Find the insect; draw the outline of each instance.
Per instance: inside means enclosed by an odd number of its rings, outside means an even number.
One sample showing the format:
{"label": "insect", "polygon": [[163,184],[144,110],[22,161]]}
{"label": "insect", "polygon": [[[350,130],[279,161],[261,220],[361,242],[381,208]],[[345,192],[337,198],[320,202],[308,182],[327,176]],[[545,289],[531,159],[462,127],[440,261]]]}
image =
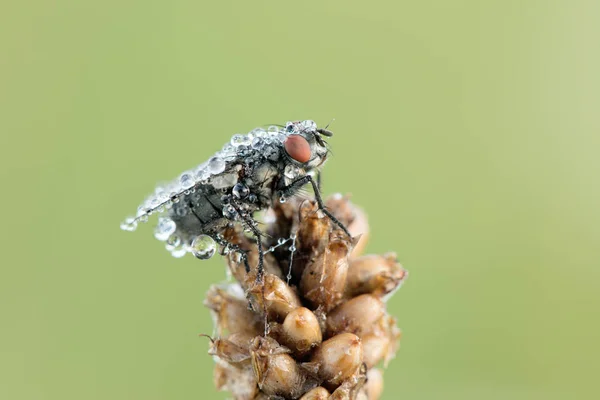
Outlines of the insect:
{"label": "insect", "polygon": [[149,215],[160,213],[154,236],[165,243],[167,249],[177,258],[190,253],[200,259],[208,259],[215,255],[217,244],[227,251],[239,252],[248,273],[250,269],[245,252],[235,245],[226,241],[220,233],[231,224],[239,223],[255,237],[259,253],[257,280],[261,280],[264,272],[263,263],[263,236],[253,215],[258,211],[266,210],[276,201],[284,202],[308,183],[312,186],[319,208],[350,237],[348,230],[324,207],[318,182],[313,176],[327,160],[330,151],[324,139],[334,134],[325,128],[318,128],[314,120],[287,122],[284,126],[272,126],[267,129],[257,128],[246,134],[237,134],[206,162],[192,170],[184,172],[174,181],[160,186],[138,207],[136,216],[127,218],[121,225],[123,230],[134,231],[139,222],[147,222]]}

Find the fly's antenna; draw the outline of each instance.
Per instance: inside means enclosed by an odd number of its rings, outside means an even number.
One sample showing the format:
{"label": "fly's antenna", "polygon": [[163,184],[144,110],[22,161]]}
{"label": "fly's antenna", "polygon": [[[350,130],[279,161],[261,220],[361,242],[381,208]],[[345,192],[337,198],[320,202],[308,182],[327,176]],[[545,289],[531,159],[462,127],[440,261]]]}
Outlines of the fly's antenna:
{"label": "fly's antenna", "polygon": [[318,128],[316,131],[322,135],[324,136],[331,137],[333,136],[333,132],[327,129],[335,120],[335,118],[331,118],[333,119],[324,127],[326,128]]}
{"label": "fly's antenna", "polygon": [[324,129],[327,129],[335,120],[335,118],[332,118],[330,122],[326,125]]}

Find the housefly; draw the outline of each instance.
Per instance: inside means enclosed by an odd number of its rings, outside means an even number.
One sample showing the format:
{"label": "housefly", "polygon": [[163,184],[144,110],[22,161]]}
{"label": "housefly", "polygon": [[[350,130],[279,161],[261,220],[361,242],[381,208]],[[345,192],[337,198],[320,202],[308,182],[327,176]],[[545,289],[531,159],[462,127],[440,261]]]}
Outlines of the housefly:
{"label": "housefly", "polygon": [[313,177],[328,158],[329,150],[324,138],[332,136],[332,132],[324,128],[318,128],[314,120],[287,122],[284,126],[272,126],[267,129],[257,128],[246,134],[237,134],[207,161],[192,170],[184,172],[175,180],[159,187],[138,207],[136,216],[127,218],[121,225],[123,230],[134,231],[139,222],[147,222],[150,215],[156,213],[160,214],[154,234],[157,239],[164,242],[167,249],[177,258],[190,253],[200,259],[210,259],[216,252],[217,244],[227,251],[239,251],[247,272],[251,270],[245,252],[234,244],[226,241],[221,233],[231,224],[238,223],[254,236],[258,247],[259,259],[257,269],[257,280],[261,280],[264,272],[263,263],[263,236],[254,217],[256,212],[266,210],[276,201],[284,202],[308,183],[312,186],[319,209],[350,236],[348,230],[324,207],[317,181]]}

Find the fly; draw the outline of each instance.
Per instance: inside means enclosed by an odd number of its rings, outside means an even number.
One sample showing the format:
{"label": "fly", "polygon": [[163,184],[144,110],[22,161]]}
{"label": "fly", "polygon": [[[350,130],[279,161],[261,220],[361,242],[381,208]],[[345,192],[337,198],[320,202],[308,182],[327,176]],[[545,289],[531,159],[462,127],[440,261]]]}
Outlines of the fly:
{"label": "fly", "polygon": [[318,128],[313,120],[289,122],[284,126],[272,126],[267,129],[257,128],[246,134],[237,134],[207,161],[192,170],[182,173],[179,178],[165,185],[161,185],[138,207],[136,216],[127,218],[120,227],[127,231],[134,231],[140,222],[147,222],[151,214],[160,214],[154,235],[158,240],[162,241],[174,257],[181,257],[190,252],[199,259],[210,259],[216,252],[217,244],[228,251],[234,251],[240,254],[248,273],[250,269],[245,251],[234,244],[226,241],[221,233],[233,223],[239,223],[255,237],[259,256],[256,279],[262,281],[264,271],[262,234],[254,217],[256,212],[268,209],[275,201],[284,202],[308,183],[312,186],[319,209],[351,237],[345,226],[340,222],[324,207],[319,186],[313,177],[327,160],[329,150],[324,139],[334,134],[325,128]]}

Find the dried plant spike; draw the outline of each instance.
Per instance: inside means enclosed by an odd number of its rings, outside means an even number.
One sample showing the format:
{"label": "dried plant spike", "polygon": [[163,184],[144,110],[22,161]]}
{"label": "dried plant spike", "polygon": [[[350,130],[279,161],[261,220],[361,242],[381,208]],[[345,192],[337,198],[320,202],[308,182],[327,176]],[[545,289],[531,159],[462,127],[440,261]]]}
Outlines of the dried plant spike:
{"label": "dried plant spike", "polygon": [[330,394],[326,389],[320,386],[311,390],[305,394],[299,399],[302,400],[326,400],[329,398]]}
{"label": "dried plant spike", "polygon": [[380,297],[395,290],[406,277],[407,273],[397,261],[396,253],[388,253],[382,256],[378,255],[368,255],[350,260],[346,285],[345,296],[349,298],[362,294],[369,293]]}
{"label": "dried plant spike", "polygon": [[385,305],[380,299],[372,295],[366,294],[354,298],[340,305],[329,314],[326,322],[327,326],[327,335],[329,336],[343,332],[351,332],[361,336],[371,332],[377,326],[377,322],[385,315]]}
{"label": "dried plant spike", "polygon": [[282,328],[281,343],[290,349],[296,355],[300,357],[304,355],[317,346],[321,344],[322,338],[322,333],[317,318],[313,312],[304,307],[299,307],[288,314],[283,323]]}
{"label": "dried plant spike", "polygon": [[281,347],[273,340],[269,338],[257,337],[251,343],[250,348],[253,369],[258,385],[262,392],[268,395],[295,399],[300,397],[305,391],[306,387],[307,377],[303,370],[299,368],[295,360]]}
{"label": "dried plant spike", "polygon": [[359,337],[350,333],[342,333],[331,338],[323,342],[312,357],[311,361],[319,365],[318,376],[332,387],[336,387],[355,373],[362,363],[363,355],[363,350],[361,341]]}
{"label": "dried plant spike", "polygon": [[[222,390],[229,390],[235,400],[318,400],[378,400],[383,389],[382,373],[375,366],[385,366],[397,351],[400,334],[395,319],[386,313],[385,302],[405,280],[407,273],[398,262],[395,254],[357,256],[364,248],[368,231],[367,218],[362,210],[350,203],[347,196],[333,196],[327,200],[327,209],[346,226],[355,237],[350,237],[319,209],[315,201],[291,197],[284,203],[274,202],[266,212],[263,243],[265,251],[265,274],[262,281],[257,280],[256,265],[258,258],[257,243],[238,228],[226,229],[227,240],[247,252],[250,268],[248,273],[238,252],[231,251],[226,257],[236,283],[211,288],[205,302],[214,315],[218,338],[211,344],[209,352],[215,360],[215,386]],[[291,277],[285,276],[291,269]]]}

